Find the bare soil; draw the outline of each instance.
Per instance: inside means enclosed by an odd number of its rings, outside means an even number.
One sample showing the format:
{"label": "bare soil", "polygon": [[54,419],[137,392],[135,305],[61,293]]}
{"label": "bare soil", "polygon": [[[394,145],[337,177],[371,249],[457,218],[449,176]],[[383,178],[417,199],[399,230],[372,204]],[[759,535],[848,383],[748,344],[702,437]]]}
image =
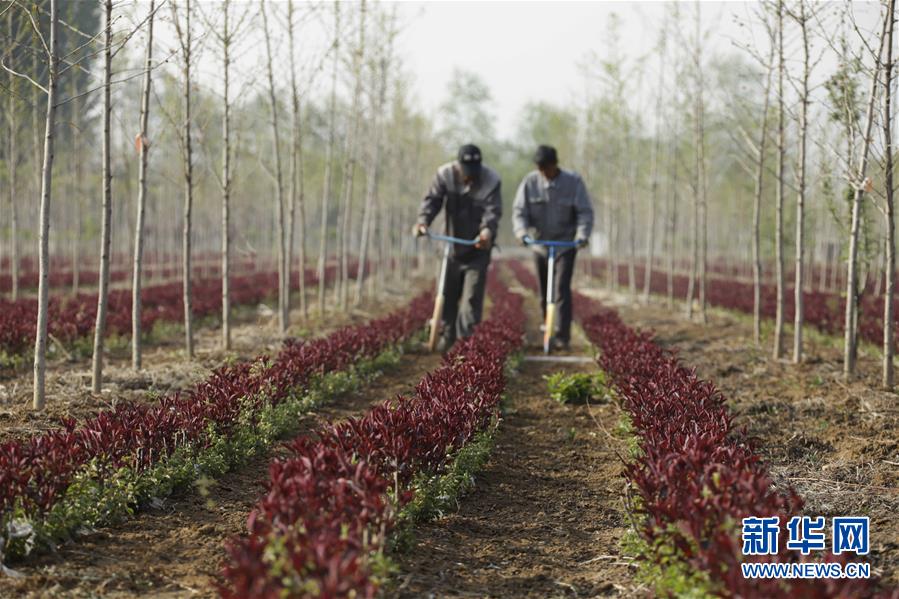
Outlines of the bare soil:
{"label": "bare soil", "polygon": [[[880,355],[869,347],[861,348],[858,377],[848,384],[842,380],[842,354],[837,343],[820,335],[806,335],[806,356],[801,365],[771,359],[772,338],[765,336],[761,349],[754,346],[750,320],[721,311],[710,311],[707,326],[688,321],[681,311],[672,312],[659,303],[637,306],[622,295],[601,294],[605,302],[616,307],[629,325],[654,330],[660,344],[676,350],[685,364],[696,367],[702,377],[713,381],[723,392],[737,424],[756,440],[757,450],[767,463],[778,487],[792,486],[806,501],[804,512],[811,516],[870,515],[872,573],[880,577],[887,587],[899,586],[899,395],[880,390]],[[784,344],[790,349],[793,337],[787,336]]]}
{"label": "bare soil", "polygon": [[[612,435],[621,413],[614,404],[561,405],[550,399],[543,376],[558,371],[596,371],[596,363],[549,363],[524,361],[519,373],[509,380],[505,411],[488,464],[476,477],[474,490],[460,500],[459,511],[415,529],[415,547],[395,557],[401,569],[396,588],[385,591],[385,596],[416,597],[579,597],[645,595],[632,581],[632,562],[620,552],[619,543],[628,526],[623,501],[623,466],[616,453],[625,453],[625,441]],[[588,343],[581,337],[574,339],[570,356],[592,356]],[[542,354],[536,325],[532,323],[527,355]],[[539,318],[539,307],[529,297],[528,310]]]}
{"label": "bare soil", "polygon": [[[195,360],[186,360],[182,347],[184,334],[175,328],[144,349],[142,372],[134,372],[130,365],[130,347],[114,347],[106,352],[103,393],[93,394],[90,389],[91,367],[89,358],[70,360],[59,359],[48,364],[47,379],[47,406],[41,413],[31,410],[32,378],[30,369],[0,379],[0,441],[29,436],[57,426],[61,418],[85,419],[122,401],[154,401],[158,396],[189,388],[207,377],[211,371],[229,360],[246,360],[265,353],[272,354],[277,352],[283,340],[277,329],[277,317],[267,305],[261,304],[254,308],[244,307],[236,311],[236,321],[232,326],[232,350],[226,351],[221,348],[221,330],[218,324],[199,327],[195,333]],[[410,285],[409,289],[367,300],[363,308],[345,312],[333,311],[320,318],[313,309],[306,320],[297,308],[291,312],[291,322],[295,323],[288,336],[311,337],[326,334],[342,326],[361,323],[389,312],[409,299],[413,290],[420,288]]]}
{"label": "bare soil", "polygon": [[[217,597],[215,585],[225,555],[223,546],[227,540],[244,532],[247,516],[263,492],[270,457],[257,459],[206,487],[189,490],[123,523],[82,536],[77,542],[61,547],[57,553],[10,565],[25,576],[20,579],[0,578],[0,597],[135,597]],[[299,434],[312,432],[325,422],[357,415],[373,404],[412,391],[424,373],[438,366],[440,356],[412,352],[404,355],[399,363],[361,391],[343,395],[304,418],[299,424]],[[283,447],[278,447],[274,454],[283,453]]]}

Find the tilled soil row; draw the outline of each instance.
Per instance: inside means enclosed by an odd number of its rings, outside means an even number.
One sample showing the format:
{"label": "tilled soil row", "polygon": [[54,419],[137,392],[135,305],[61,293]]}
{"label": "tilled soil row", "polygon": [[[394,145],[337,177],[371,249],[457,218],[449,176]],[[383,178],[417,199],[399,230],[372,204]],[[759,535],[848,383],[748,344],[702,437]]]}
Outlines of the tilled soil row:
{"label": "tilled soil row", "polygon": [[[59,551],[13,567],[25,578],[0,578],[0,596],[43,597],[80,597],[89,596],[122,597],[146,596],[161,597],[212,597],[217,595],[215,585],[224,555],[225,540],[245,531],[247,516],[264,490],[271,456],[259,458],[207,485],[200,481],[195,488],[172,498],[124,523],[85,535],[76,543],[62,547]],[[440,356],[416,352],[405,353],[399,363],[363,389],[334,398],[301,419],[298,434],[311,433],[326,422],[358,415],[374,404],[411,391],[424,374],[439,365]],[[278,446],[275,456],[283,450]]]}
{"label": "tilled soil row", "polygon": [[[387,591],[385,596],[415,597],[584,597],[639,594],[632,579],[632,562],[621,554],[620,541],[628,527],[624,498],[623,465],[618,456],[626,451],[625,441],[613,434],[621,413],[614,404],[584,405],[559,405],[549,397],[544,376],[554,372],[597,371],[593,360],[579,363],[523,362],[520,370],[509,382],[504,414],[488,465],[475,479],[476,488],[460,500],[458,512],[416,528],[414,548],[395,557],[401,568],[396,587]],[[531,321],[527,354],[540,354],[537,325]],[[592,356],[592,351],[584,339],[576,338],[570,356]],[[539,318],[539,306],[529,298],[528,311]]]}

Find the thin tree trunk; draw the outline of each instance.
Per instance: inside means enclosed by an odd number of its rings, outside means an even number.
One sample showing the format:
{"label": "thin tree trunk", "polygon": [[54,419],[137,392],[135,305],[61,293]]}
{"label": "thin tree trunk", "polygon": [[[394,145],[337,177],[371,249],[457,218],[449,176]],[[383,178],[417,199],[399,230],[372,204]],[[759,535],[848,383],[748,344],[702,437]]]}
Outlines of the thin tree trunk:
{"label": "thin tree trunk", "polygon": [[783,347],[785,300],[784,246],[783,235],[783,217],[785,162],[784,88],[783,84],[785,67],[785,60],[783,46],[783,0],[778,0],[777,9],[778,52],[778,124],[777,143],[778,159],[776,176],[777,180],[775,204],[775,245],[776,263],[775,267],[776,285],[776,309],[773,345],[773,358],[777,360],[782,357]]}
{"label": "thin tree trunk", "polygon": [[702,67],[701,46],[701,20],[700,10],[701,4],[696,2],[696,44],[695,65],[697,77],[696,132],[696,189],[699,211],[697,223],[700,228],[698,252],[699,256],[698,273],[700,317],[703,324],[707,322],[707,305],[706,296],[707,274],[707,211],[706,188],[705,155],[704,106],[703,88],[704,84]]}
{"label": "thin tree trunk", "polygon": [[222,329],[222,345],[225,350],[231,350],[230,271],[230,208],[231,174],[230,87],[230,47],[232,33],[229,28],[229,18],[230,0],[224,0],[222,8],[223,20],[222,48],[223,52],[223,111],[222,124],[223,146],[222,161],[221,250],[221,273]]}
{"label": "thin tree trunk", "polygon": [[677,189],[678,183],[678,148],[679,124],[675,124],[674,136],[672,154],[672,173],[670,194],[669,229],[669,239],[670,239],[668,251],[667,286],[668,308],[674,310],[674,274],[678,247],[677,232],[677,219],[678,197]]}
{"label": "thin tree trunk", "polygon": [[[41,98],[40,91],[36,86],[32,86],[32,131],[33,172],[34,178],[32,179],[35,193],[42,187],[42,154],[43,148],[41,143],[40,116],[40,111],[36,109],[40,104]],[[32,62],[33,76],[39,77],[41,64],[39,52],[37,50],[32,53]]]}
{"label": "thin tree trunk", "polygon": [[644,271],[643,297],[645,302],[649,301],[650,296],[654,254],[657,207],[659,196],[659,159],[661,139],[662,104],[664,84],[666,45],[665,33],[664,29],[661,35],[659,51],[659,76],[656,112],[655,138],[651,162],[652,166],[652,174],[650,208],[650,219],[647,243],[647,252]]}
{"label": "thin tree trunk", "polygon": [[147,25],[147,44],[140,116],[139,150],[138,197],[135,224],[132,293],[132,368],[139,371],[142,366],[142,340],[141,313],[144,236],[144,223],[146,207],[147,185],[147,171],[149,155],[148,129],[152,74],[153,25],[155,5],[155,0],[151,0]]}
{"label": "thin tree trunk", "polygon": [[614,244],[614,229],[616,220],[616,216],[611,197],[607,196],[605,201],[607,217],[606,220],[606,225],[608,249],[607,268],[607,286],[610,291],[617,287],[617,256]]}
{"label": "thin tree trunk", "polygon": [[688,320],[693,318],[693,304],[695,296],[695,288],[698,271],[699,247],[699,203],[696,190],[694,188],[692,223],[691,254],[691,260],[687,293],[686,300],[686,312]]}
{"label": "thin tree trunk", "polygon": [[[302,116],[296,77],[294,24],[293,22],[294,0],[288,0],[288,30],[290,59],[291,85],[292,128],[290,183],[290,193],[291,215],[296,205],[298,210],[300,237],[298,260],[300,307],[303,319],[308,318],[308,309],[305,284],[306,260],[306,226],[303,151]],[[288,249],[290,258],[287,262],[292,263],[293,240],[294,228],[290,227]]]}
{"label": "thin tree trunk", "polygon": [[328,212],[332,188],[335,136],[336,102],[336,81],[339,59],[340,21],[340,4],[336,2],[333,5],[335,20],[335,27],[333,47],[330,49],[333,53],[332,76],[328,115],[328,142],[325,160],[324,182],[321,206],[321,219],[318,264],[318,307],[320,315],[325,313],[325,299],[327,264],[327,246]]}
{"label": "thin tree trunk", "polygon": [[887,240],[884,239],[883,247],[878,249],[877,259],[877,265],[875,273],[874,282],[873,296],[878,298],[881,294],[887,258],[886,251]]}
{"label": "thin tree trunk", "polygon": [[72,257],[71,269],[72,275],[72,296],[77,295],[80,285],[80,243],[82,223],[81,206],[81,159],[78,129],[74,122],[80,114],[80,101],[77,97],[78,93],[77,80],[74,76],[70,80],[70,94],[74,99],[72,103],[72,117],[73,125],[71,129],[71,142],[70,171],[75,176],[74,192],[68,199],[68,204],[74,208],[75,229],[71,243]]}
{"label": "thin tree trunk", "polygon": [[360,117],[360,109],[359,105],[362,91],[362,68],[365,52],[366,1],[362,0],[360,7],[359,38],[358,46],[353,52],[353,66],[354,88],[351,109],[351,124],[347,135],[345,160],[343,170],[344,175],[342,213],[338,232],[340,261],[339,283],[337,287],[337,300],[342,310],[346,310],[348,305],[349,271],[350,225],[351,219],[355,168],[357,160],[358,145],[357,141]]}
{"label": "thin tree trunk", "polygon": [[391,59],[394,36],[392,20],[391,29],[388,33],[387,47],[379,62],[379,75],[376,99],[372,107],[373,111],[372,136],[367,176],[366,191],[359,253],[356,278],[354,305],[359,305],[362,299],[365,282],[373,215],[378,196],[379,171],[380,163],[382,129],[381,118],[386,102],[387,82]]}
{"label": "thin tree trunk", "polygon": [[794,299],[794,340],[792,361],[799,364],[802,360],[803,346],[803,327],[804,315],[803,306],[805,239],[804,222],[804,210],[806,190],[806,166],[807,154],[806,150],[807,140],[809,94],[808,84],[809,78],[809,45],[807,25],[805,0],[801,0],[799,20],[802,34],[803,52],[803,68],[799,131],[799,150],[798,189],[796,211],[796,233]]}
{"label": "thin tree trunk", "polygon": [[185,187],[184,193],[182,240],[182,269],[185,346],[187,358],[193,360],[194,350],[192,306],[192,225],[193,187],[193,172],[191,130],[191,70],[192,50],[191,11],[190,0],[185,0],[185,21],[183,31],[178,17],[176,3],[172,2],[173,20],[181,47],[183,63],[183,92],[182,155]]}
{"label": "thin tree trunk", "polygon": [[92,371],[92,393],[100,393],[102,386],[102,377],[104,342],[108,302],[112,205],[112,187],[110,135],[112,56],[111,50],[112,38],[112,0],[105,0],[104,84],[103,89],[103,123],[102,168],[103,191],[101,225],[101,236],[98,297],[93,346]]}
{"label": "thin tree trunk", "polygon": [[636,203],[635,199],[636,193],[636,160],[631,156],[631,166],[626,190],[629,206],[628,233],[628,248],[629,252],[628,261],[628,279],[629,293],[632,299],[636,299],[637,295],[635,266],[636,256]]}
{"label": "thin tree trunk", "polygon": [[757,149],[757,166],[753,210],[753,245],[752,249],[753,293],[753,337],[757,346],[761,346],[761,297],[762,275],[760,225],[762,195],[764,191],[765,158],[768,139],[768,117],[770,105],[770,94],[773,66],[773,43],[771,55],[770,53],[765,88],[765,96],[762,112],[759,143]]}
{"label": "thin tree trunk", "polygon": [[296,109],[293,102],[293,84],[295,77],[293,70],[294,63],[293,50],[293,5],[291,0],[288,4],[288,14],[289,50],[291,54],[289,61],[291,72],[291,136],[289,160],[289,182],[286,200],[287,206],[287,221],[285,245],[285,270],[284,293],[285,301],[289,322],[291,300],[293,259],[295,232],[295,223],[297,202],[296,191],[296,138],[295,127],[297,123]]}
{"label": "thin tree trunk", "polygon": [[871,79],[865,119],[865,127],[856,175],[855,188],[852,203],[852,213],[846,287],[846,302],[843,373],[848,380],[855,371],[857,342],[858,258],[859,231],[861,218],[861,206],[867,182],[866,177],[868,155],[874,118],[879,74],[882,57],[890,19],[884,17],[874,69]]}
{"label": "thin tree trunk", "polygon": [[886,259],[886,282],[884,295],[882,384],[885,389],[892,390],[894,383],[894,339],[893,328],[894,324],[893,303],[895,288],[895,271],[896,267],[895,246],[895,230],[893,172],[893,158],[891,101],[893,65],[892,61],[893,39],[895,23],[895,0],[889,0],[887,4],[888,9],[887,16],[888,28],[886,46],[886,59],[884,63],[884,94],[883,131],[885,162],[884,172],[887,234],[885,255]]}
{"label": "thin tree trunk", "polygon": [[273,152],[275,160],[276,212],[278,240],[277,254],[278,258],[279,290],[278,316],[279,330],[282,335],[286,333],[289,326],[289,308],[287,294],[287,288],[289,284],[289,276],[287,270],[285,212],[281,160],[278,108],[273,69],[273,59],[271,47],[271,38],[265,6],[265,0],[261,0],[260,5],[264,27],[266,54],[267,60],[266,65],[269,88],[269,97],[272,115],[271,123],[273,138]]}
{"label": "thin tree trunk", "polygon": [[[18,162],[18,149],[17,145],[18,131],[16,96],[15,91],[17,84],[16,77],[9,73],[8,114],[7,164],[9,171],[9,181],[8,198],[10,213],[11,245],[10,259],[11,263],[11,299],[15,301],[19,300],[19,228],[18,207],[16,197]],[[13,23],[13,17],[14,11],[10,10],[7,15],[7,20],[9,39],[13,39],[14,32]],[[37,106],[33,108],[37,113]]]}
{"label": "thin tree trunk", "polygon": [[41,178],[41,190],[39,249],[39,269],[38,308],[34,357],[33,408],[41,411],[45,405],[46,350],[48,333],[49,273],[49,237],[52,182],[52,171],[54,155],[54,142],[59,60],[57,44],[58,12],[57,0],[50,0],[50,49],[44,148]]}

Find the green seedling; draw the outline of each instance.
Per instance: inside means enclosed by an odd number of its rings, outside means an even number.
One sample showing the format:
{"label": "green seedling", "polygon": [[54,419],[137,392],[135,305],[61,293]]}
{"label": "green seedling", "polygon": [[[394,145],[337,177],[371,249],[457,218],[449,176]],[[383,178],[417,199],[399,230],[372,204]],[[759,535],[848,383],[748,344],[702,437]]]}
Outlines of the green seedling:
{"label": "green seedling", "polygon": [[604,374],[600,371],[591,373],[569,373],[559,372],[543,377],[546,381],[552,399],[562,404],[581,404],[600,400],[605,396],[606,382]]}

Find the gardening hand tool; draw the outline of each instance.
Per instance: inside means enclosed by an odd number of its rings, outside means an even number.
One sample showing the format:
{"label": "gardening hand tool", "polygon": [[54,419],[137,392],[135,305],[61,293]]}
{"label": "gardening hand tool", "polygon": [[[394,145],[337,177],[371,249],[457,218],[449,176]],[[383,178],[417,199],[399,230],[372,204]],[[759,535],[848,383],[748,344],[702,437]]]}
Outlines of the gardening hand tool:
{"label": "gardening hand tool", "polygon": [[428,346],[429,351],[435,351],[444,305],[444,295],[445,281],[450,253],[452,244],[456,244],[472,246],[479,242],[479,238],[471,239],[464,239],[427,232],[427,236],[432,239],[446,242],[437,283],[437,293],[435,299],[434,311],[432,315]]}
{"label": "gardening hand tool", "polygon": [[557,248],[570,249],[578,246],[578,242],[574,241],[562,241],[536,240],[528,236],[524,236],[522,240],[526,245],[541,245],[547,248],[548,254],[547,282],[546,287],[546,314],[543,345],[545,354],[548,354],[550,350],[550,345],[554,332],[556,316],[556,305],[554,301],[554,267]]}

